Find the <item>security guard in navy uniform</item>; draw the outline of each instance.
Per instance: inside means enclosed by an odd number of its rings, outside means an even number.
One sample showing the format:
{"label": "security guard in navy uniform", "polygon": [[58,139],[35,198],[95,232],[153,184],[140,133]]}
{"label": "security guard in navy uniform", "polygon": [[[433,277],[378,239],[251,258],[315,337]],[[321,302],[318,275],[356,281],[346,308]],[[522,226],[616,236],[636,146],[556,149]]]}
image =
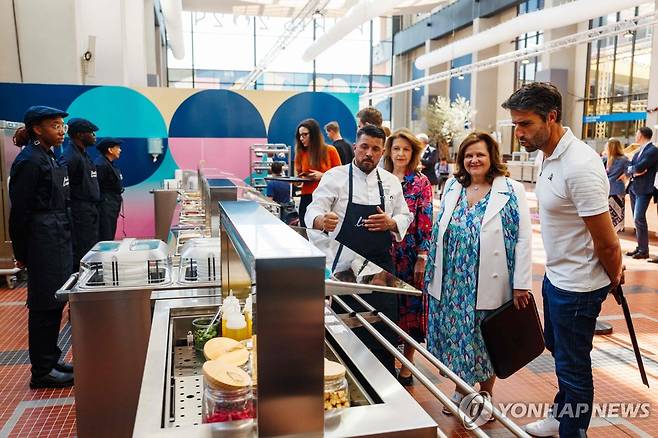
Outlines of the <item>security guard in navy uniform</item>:
{"label": "security guard in navy uniform", "polygon": [[100,193],[97,176],[97,169],[87,152],[86,148],[93,146],[96,142],[95,132],[99,128],[89,121],[81,118],[71,118],[68,123],[68,134],[71,142],[64,147],[59,164],[67,166],[70,181],[73,249],[74,254],[73,261],[74,270],[79,270],[79,262],[90,249],[99,241],[98,237],[99,219],[98,204],[100,200]]}
{"label": "security guard in navy uniform", "polygon": [[99,212],[99,240],[114,240],[116,232],[117,220],[121,210],[123,187],[123,178],[120,170],[116,165],[116,160],[120,157],[122,140],[114,138],[104,138],[96,146],[100,153],[100,156],[96,158],[95,163],[97,169],[101,200],[98,206]]}
{"label": "security guard in navy uniform", "polygon": [[58,165],[51,147],[62,144],[67,126],[62,119],[69,114],[61,110],[44,106],[33,106],[28,109],[24,117],[25,129],[18,130],[15,137],[16,146],[25,146],[12,164],[9,183],[9,194],[11,203],[9,229],[17,267],[28,269],[28,336],[32,378],[30,384],[31,388],[64,387],[73,385],[73,366],[60,361],[61,352],[57,343],[64,304],[55,300],[55,291],[63,285],[73,271],[72,262],[71,227],[67,210],[69,199],[69,180],[66,167]]}

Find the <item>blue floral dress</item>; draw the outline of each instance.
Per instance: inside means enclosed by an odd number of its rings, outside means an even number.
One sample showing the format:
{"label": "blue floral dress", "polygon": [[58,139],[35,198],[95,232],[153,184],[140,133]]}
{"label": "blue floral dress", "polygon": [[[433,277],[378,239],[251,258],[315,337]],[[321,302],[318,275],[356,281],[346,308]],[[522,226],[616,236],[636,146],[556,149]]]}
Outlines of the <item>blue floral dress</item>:
{"label": "blue floral dress", "polygon": [[429,305],[427,345],[430,352],[467,383],[472,385],[489,379],[494,373],[480,330],[480,323],[489,312],[476,310],[477,287],[479,260],[480,229],[489,199],[490,193],[472,207],[468,207],[466,192],[462,187],[460,199],[453,212],[451,219],[444,235],[442,288],[440,300],[429,295]]}

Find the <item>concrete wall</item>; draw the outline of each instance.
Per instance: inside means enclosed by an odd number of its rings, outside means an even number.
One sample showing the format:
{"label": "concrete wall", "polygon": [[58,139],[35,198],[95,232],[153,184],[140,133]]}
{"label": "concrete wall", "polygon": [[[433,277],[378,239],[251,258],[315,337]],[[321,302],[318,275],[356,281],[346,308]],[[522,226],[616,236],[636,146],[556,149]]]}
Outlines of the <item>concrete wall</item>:
{"label": "concrete wall", "polygon": [[[580,137],[582,133],[583,103],[582,99],[584,95],[587,63],[587,44],[578,44],[558,51],[542,54],[542,70],[562,69],[567,71],[567,79],[566,90],[561,90],[563,99],[563,124],[570,127],[576,136]],[[580,24],[553,29],[545,32],[545,41],[561,38],[579,32],[587,30],[588,23],[580,23]]]}
{"label": "concrete wall", "polygon": [[12,4],[12,0],[0,0],[0,39],[3,43],[0,47],[0,59],[3,59],[0,63],[0,80],[15,82],[20,82],[21,78],[17,46],[17,42],[14,18],[14,13]]}
{"label": "concrete wall", "polygon": [[[0,37],[3,43],[0,47],[0,82],[16,82],[78,84],[105,84],[135,86],[147,86],[147,61],[150,65],[152,74],[158,72],[154,47],[159,41],[154,38],[153,0],[61,0],[55,1],[33,0],[0,0]],[[88,48],[89,36],[96,36],[96,49],[94,55],[95,71],[88,75],[83,74],[81,56]],[[15,22],[12,4],[15,8]]]}
{"label": "concrete wall", "polygon": [[[494,68],[493,69],[483,70],[472,74],[471,85],[471,102],[476,111],[472,128],[489,132],[496,130],[496,113],[495,108],[499,105],[497,89],[491,85],[498,83],[498,69]],[[486,30],[500,23],[500,17],[494,17],[487,19],[480,18],[476,20],[473,27],[476,33]],[[499,55],[499,48],[495,46],[488,49],[483,50],[473,54],[473,63]]]}
{"label": "concrete wall", "polygon": [[[18,2],[14,2],[20,52],[20,60],[24,82],[55,83],[77,83],[80,76],[80,66],[76,28],[76,0],[63,0],[55,2],[36,0],[23,0]],[[16,51],[16,47],[7,47],[2,50]]]}

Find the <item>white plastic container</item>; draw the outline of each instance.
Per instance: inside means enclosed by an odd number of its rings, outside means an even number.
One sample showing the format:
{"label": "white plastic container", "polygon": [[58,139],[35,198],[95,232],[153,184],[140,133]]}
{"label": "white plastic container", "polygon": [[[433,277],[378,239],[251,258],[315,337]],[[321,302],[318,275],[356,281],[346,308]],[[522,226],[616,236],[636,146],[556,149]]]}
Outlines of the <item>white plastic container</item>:
{"label": "white plastic container", "polygon": [[219,238],[192,238],[185,243],[180,252],[179,282],[184,283],[215,283],[219,282],[221,274],[220,257],[220,249],[221,243]]}
{"label": "white plastic container", "polygon": [[105,241],[97,243],[81,260],[81,279],[87,279],[81,287],[109,287],[122,286],[126,287],[143,286],[154,284],[166,284],[171,282],[171,261],[166,244],[160,240],[152,239],[135,239],[131,238],[120,241]]}

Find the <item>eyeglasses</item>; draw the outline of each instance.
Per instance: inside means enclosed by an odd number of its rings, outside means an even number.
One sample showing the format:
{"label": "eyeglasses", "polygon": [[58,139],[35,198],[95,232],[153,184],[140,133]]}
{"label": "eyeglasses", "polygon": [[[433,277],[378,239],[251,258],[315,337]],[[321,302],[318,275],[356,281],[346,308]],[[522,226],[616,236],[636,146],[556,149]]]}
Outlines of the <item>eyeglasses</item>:
{"label": "eyeglasses", "polygon": [[55,123],[50,126],[55,130],[58,131],[62,130],[65,135],[68,131],[68,125],[66,124]]}
{"label": "eyeglasses", "polygon": [[311,134],[307,132],[302,132],[298,134],[299,138],[303,138],[308,136]]}

